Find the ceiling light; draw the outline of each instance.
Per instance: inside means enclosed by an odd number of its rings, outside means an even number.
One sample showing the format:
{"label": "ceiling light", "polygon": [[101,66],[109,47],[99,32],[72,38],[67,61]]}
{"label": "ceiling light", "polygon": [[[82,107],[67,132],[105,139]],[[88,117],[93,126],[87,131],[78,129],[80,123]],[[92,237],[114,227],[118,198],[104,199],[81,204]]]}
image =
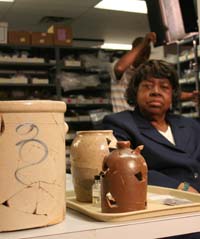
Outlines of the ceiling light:
{"label": "ceiling light", "polygon": [[132,46],[131,44],[123,44],[109,43],[103,43],[105,44],[101,45],[101,48],[104,49],[109,49],[124,50],[129,50],[133,47]]}
{"label": "ceiling light", "polygon": [[14,2],[16,0],[0,0],[0,2]]}
{"label": "ceiling light", "polygon": [[122,0],[124,1],[116,0],[103,0],[94,7],[96,8],[112,10],[123,11],[130,12],[145,13],[146,15],[147,11],[146,2],[141,0]]}

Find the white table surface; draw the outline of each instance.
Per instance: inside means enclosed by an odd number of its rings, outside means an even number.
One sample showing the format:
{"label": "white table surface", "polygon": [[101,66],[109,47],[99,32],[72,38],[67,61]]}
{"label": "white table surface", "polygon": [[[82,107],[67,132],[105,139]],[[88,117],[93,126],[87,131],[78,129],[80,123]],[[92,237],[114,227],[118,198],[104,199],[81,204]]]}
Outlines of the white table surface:
{"label": "white table surface", "polygon": [[[99,222],[80,213],[73,210],[67,208],[66,218],[63,222],[56,225],[41,228],[24,230],[20,231],[10,232],[4,232],[0,233],[0,239],[25,239],[30,238],[53,239],[107,239],[114,238],[116,239],[121,238],[132,239],[134,238],[143,239],[165,237],[175,235],[190,233],[200,231],[200,212],[192,213],[186,213],[168,216],[164,216],[156,218],[148,219],[137,220],[125,222]],[[71,178],[67,175],[67,190],[71,190],[72,188]]]}

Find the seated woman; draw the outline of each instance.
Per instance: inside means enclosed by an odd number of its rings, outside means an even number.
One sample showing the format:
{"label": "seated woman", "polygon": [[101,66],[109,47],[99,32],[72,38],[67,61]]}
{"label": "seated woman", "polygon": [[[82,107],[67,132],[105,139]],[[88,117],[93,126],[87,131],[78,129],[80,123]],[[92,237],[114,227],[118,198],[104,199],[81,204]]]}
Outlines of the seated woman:
{"label": "seated woman", "polygon": [[147,163],[148,167],[148,184],[166,187],[176,188],[187,191],[196,192],[200,192],[200,124],[194,120],[170,113],[170,107],[176,100],[179,95],[179,87],[177,73],[169,63],[161,60],[150,60],[137,68],[128,86],[126,94],[128,103],[136,108],[134,111],[129,110],[109,115],[103,119],[104,129],[112,129],[115,135],[118,140],[130,140],[133,148],[139,145],[144,145],[144,149],[141,152]]}

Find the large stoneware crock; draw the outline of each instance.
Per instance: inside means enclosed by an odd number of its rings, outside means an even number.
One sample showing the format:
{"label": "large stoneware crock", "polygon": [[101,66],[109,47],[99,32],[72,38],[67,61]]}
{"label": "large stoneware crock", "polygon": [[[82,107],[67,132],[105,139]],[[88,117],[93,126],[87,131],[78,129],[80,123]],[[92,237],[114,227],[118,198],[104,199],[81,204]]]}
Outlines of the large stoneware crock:
{"label": "large stoneware crock", "polygon": [[67,125],[64,122],[64,113],[66,109],[65,103],[57,101],[34,100],[32,101],[0,101],[0,195],[0,231],[7,231],[46,226],[60,222],[64,219],[66,207],[65,198],[65,135],[68,129]]}

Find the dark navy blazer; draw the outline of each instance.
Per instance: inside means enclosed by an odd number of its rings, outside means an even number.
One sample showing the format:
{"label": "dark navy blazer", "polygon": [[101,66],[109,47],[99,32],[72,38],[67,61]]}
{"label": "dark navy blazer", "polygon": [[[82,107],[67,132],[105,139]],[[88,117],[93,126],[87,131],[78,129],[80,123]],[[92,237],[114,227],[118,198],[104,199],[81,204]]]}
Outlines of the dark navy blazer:
{"label": "dark navy blazer", "polygon": [[134,111],[125,111],[109,115],[104,118],[103,123],[104,129],[112,129],[115,135],[118,140],[130,140],[133,148],[139,145],[144,145],[144,149],[141,152],[147,163],[148,167],[148,184],[174,188],[177,188],[180,183],[185,181],[189,183],[200,192],[200,125],[196,120],[177,115],[171,114],[167,114],[167,120],[170,125],[175,141],[175,146],[170,142],[153,127],[146,119],[142,117],[137,109]]}

